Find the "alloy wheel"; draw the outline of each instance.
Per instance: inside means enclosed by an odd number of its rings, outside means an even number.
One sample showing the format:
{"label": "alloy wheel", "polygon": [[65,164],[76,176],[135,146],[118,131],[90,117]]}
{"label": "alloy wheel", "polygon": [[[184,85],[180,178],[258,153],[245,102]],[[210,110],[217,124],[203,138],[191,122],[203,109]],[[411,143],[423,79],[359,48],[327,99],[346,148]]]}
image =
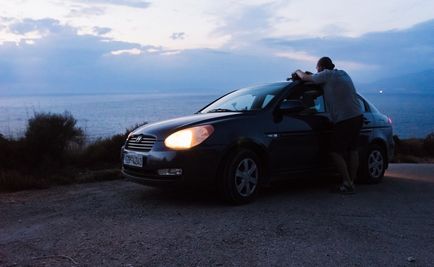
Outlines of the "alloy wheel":
{"label": "alloy wheel", "polygon": [[242,197],[247,197],[254,193],[258,182],[258,177],[259,175],[258,168],[254,160],[249,158],[244,158],[246,159],[241,160],[238,165],[235,172],[235,185],[238,192]]}
{"label": "alloy wheel", "polygon": [[368,167],[370,176],[374,178],[378,178],[382,175],[384,168],[384,158],[381,152],[377,150],[372,150],[368,158]]}

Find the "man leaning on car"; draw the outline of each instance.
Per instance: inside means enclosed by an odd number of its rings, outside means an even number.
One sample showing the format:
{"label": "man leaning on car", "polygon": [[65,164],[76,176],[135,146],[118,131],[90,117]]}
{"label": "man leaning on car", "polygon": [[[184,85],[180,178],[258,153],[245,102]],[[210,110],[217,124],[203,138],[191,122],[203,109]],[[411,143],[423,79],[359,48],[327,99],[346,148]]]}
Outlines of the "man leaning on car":
{"label": "man leaning on car", "polygon": [[350,77],[345,71],[335,69],[335,66],[329,57],[321,57],[318,62],[316,68],[318,72],[312,75],[298,70],[295,73],[301,80],[323,85],[324,97],[333,127],[331,142],[331,156],[338,170],[342,177],[342,184],[336,190],[336,192],[347,194],[354,193],[354,181],[356,177],[359,161],[357,147],[359,133],[362,127],[363,121],[360,104],[358,100],[356,90]]}

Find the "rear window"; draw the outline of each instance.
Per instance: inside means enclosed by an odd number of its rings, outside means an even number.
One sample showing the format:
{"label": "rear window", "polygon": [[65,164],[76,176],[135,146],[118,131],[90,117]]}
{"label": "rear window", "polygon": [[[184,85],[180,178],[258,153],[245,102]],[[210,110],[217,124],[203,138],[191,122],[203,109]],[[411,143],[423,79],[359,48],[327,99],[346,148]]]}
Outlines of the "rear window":
{"label": "rear window", "polygon": [[362,106],[362,112],[363,112],[380,113],[378,109],[372,104],[371,103],[360,96],[358,98],[360,102],[361,100]]}
{"label": "rear window", "polygon": [[365,113],[366,112],[368,111],[366,105],[365,101],[360,97],[358,97],[359,105],[360,103],[361,112]]}

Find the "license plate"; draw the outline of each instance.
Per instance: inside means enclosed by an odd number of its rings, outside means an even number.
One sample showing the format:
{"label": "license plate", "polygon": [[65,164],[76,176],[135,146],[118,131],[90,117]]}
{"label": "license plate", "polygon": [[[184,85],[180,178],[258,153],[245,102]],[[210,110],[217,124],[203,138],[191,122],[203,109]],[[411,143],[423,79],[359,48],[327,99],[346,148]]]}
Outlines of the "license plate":
{"label": "license plate", "polygon": [[126,153],[128,154],[124,154],[123,163],[126,165],[137,167],[143,167],[143,155],[134,153]]}

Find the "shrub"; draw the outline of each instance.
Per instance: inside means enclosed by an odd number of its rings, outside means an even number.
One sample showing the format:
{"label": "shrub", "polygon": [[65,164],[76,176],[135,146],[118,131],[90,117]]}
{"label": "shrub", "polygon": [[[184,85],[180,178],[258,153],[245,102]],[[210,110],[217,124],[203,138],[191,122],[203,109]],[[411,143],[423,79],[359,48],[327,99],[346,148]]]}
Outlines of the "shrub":
{"label": "shrub", "polygon": [[1,150],[0,157],[0,169],[4,169],[9,161],[8,159],[9,151],[9,143],[7,139],[1,134],[0,135],[0,152]]}
{"label": "shrub", "polygon": [[118,134],[109,138],[99,139],[87,146],[80,156],[79,163],[82,167],[97,169],[103,168],[115,165],[116,167],[120,161],[120,150],[126,140],[127,134]]}
{"label": "shrub", "polygon": [[401,140],[396,136],[394,136],[395,148],[394,162],[407,163],[429,162],[433,162],[434,152],[434,133],[430,133],[425,139],[418,139],[414,138]]}
{"label": "shrub", "polygon": [[76,182],[84,182],[115,179],[119,178],[120,156],[120,151],[129,133],[134,129],[147,123],[138,124],[131,128],[126,130],[124,134],[120,134],[107,138],[102,138],[84,147],[84,135],[82,130],[76,126],[76,121],[70,113],[66,112],[62,114],[37,113],[29,121],[24,137],[17,140],[7,138],[0,134],[0,191],[9,190],[17,190],[46,187],[55,184],[66,184]]}
{"label": "shrub", "polygon": [[434,157],[434,132],[427,135],[428,136],[424,139],[423,143],[423,147],[426,152],[428,155],[429,156]]}
{"label": "shrub", "polygon": [[0,136],[0,170],[5,169],[17,169],[21,168],[20,164],[20,160],[21,156],[19,156],[23,154],[23,140],[16,140],[8,139],[3,136]]}
{"label": "shrub", "polygon": [[395,154],[409,155],[421,157],[425,156],[425,152],[423,146],[423,140],[414,138],[401,140],[396,136],[394,136],[395,146],[396,144],[395,150]]}
{"label": "shrub", "polygon": [[95,169],[119,167],[120,161],[120,149],[124,144],[129,133],[135,129],[146,124],[146,122],[139,124],[137,124],[131,128],[127,129],[123,134],[118,134],[108,138],[101,138],[97,140],[91,144],[87,146],[79,157],[79,165],[86,168]]}
{"label": "shrub", "polygon": [[81,128],[76,127],[76,120],[68,111],[62,114],[42,113],[35,113],[34,117],[29,120],[24,139],[25,143],[25,156],[30,167],[37,168],[44,172],[48,171],[49,169],[62,166],[65,155],[65,151],[73,144],[82,144],[84,139],[84,135]]}

